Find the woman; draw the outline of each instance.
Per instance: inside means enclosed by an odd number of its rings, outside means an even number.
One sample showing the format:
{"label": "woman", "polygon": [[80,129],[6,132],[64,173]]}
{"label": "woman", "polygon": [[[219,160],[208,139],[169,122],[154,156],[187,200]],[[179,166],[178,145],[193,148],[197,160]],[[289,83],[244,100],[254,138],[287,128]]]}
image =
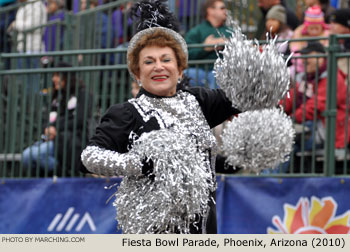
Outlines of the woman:
{"label": "woman", "polygon": [[[83,137],[87,138],[87,128],[85,124],[85,134],[84,131],[84,124],[88,121],[85,115],[85,98],[86,92],[83,86],[76,87],[77,83],[75,72],[55,72],[52,77],[53,88],[52,97],[49,116],[49,123],[44,132],[42,141],[38,141],[33,145],[28,147],[23,151],[22,160],[23,166],[27,169],[36,169],[38,164],[42,173],[47,168],[49,172],[53,172],[56,165],[62,169],[57,170],[57,175],[79,175],[80,158],[79,157],[84,143],[88,140],[83,141]],[[56,67],[61,68],[65,68],[72,67],[69,63],[59,62]],[[57,141],[58,154],[56,160],[55,153],[55,141]],[[71,169],[65,169],[68,167],[75,167],[75,172]],[[86,116],[91,109],[87,108]],[[67,171],[63,174],[63,168]]]}
{"label": "woman", "polygon": [[[152,162],[148,162],[137,156],[130,154],[133,147],[133,142],[144,133],[151,132],[156,130],[173,128],[191,138],[195,137],[198,149],[205,157],[208,172],[215,184],[215,150],[216,144],[211,129],[224,121],[234,114],[240,113],[232,105],[221,90],[212,90],[199,87],[179,87],[183,76],[183,72],[187,67],[187,61],[188,55],[186,43],[180,34],[171,29],[163,27],[162,21],[166,24],[170,24],[171,28],[175,27],[173,19],[162,12],[166,7],[160,1],[154,1],[159,17],[158,24],[153,27],[147,27],[136,34],[131,40],[127,51],[128,67],[130,72],[141,87],[137,97],[121,104],[114,105],[108,109],[90,142],[88,147],[82,153],[82,162],[90,172],[110,176],[126,176],[129,180],[135,176],[136,184],[147,176],[152,173]],[[207,216],[200,216],[199,221],[192,223],[189,230],[153,230],[149,233],[167,233],[171,232],[180,233],[217,233],[216,221],[215,188],[208,196],[208,209]],[[134,12],[140,11],[141,18],[148,13],[156,13],[148,8],[154,3],[144,1],[133,8]],[[154,22],[141,20],[141,24]],[[122,232],[133,232],[131,228]],[[148,176],[151,181],[152,176]]]}

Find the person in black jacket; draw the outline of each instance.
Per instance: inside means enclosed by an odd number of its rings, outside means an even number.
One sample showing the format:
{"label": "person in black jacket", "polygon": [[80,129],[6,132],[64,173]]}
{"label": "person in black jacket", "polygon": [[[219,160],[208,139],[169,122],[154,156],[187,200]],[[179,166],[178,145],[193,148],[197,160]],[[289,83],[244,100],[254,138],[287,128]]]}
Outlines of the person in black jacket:
{"label": "person in black jacket", "polygon": [[[146,133],[167,129],[171,129],[191,139],[195,139],[198,152],[205,157],[206,172],[212,180],[207,183],[215,184],[215,167],[216,145],[215,138],[211,129],[224,121],[234,114],[241,112],[232,107],[232,103],[227,99],[222,90],[218,89],[211,90],[206,88],[183,85],[183,71],[187,68],[188,56],[186,42],[178,32],[173,19],[160,11],[153,12],[147,8],[153,4],[148,1],[143,1],[143,3],[134,5],[135,14],[141,9],[141,15],[158,13],[159,18],[154,26],[147,26],[151,23],[143,20],[138,26],[140,30],[131,40],[127,51],[128,67],[130,73],[141,87],[137,97],[124,103],[111,106],[102,118],[100,123],[81,156],[83,163],[89,172],[106,176],[124,176],[123,185],[144,186],[149,189],[153,184],[146,181],[152,181],[153,162],[147,162],[141,157],[132,152],[134,141]],[[182,230],[177,227],[166,229],[136,230],[131,226],[123,225],[123,233],[217,233],[215,198],[215,185],[207,195],[207,208],[205,216],[199,215],[197,220],[191,223],[189,230]],[[157,8],[162,9],[160,1],[154,1]],[[127,214],[132,217],[136,210],[130,209]],[[117,217],[119,225],[122,221]],[[126,197],[130,195],[120,195]]]}
{"label": "person in black jacket", "polygon": [[[47,95],[52,98],[49,107],[49,121],[41,140],[28,147],[23,151],[22,160],[24,168],[35,172],[38,165],[40,168],[40,172],[42,175],[47,168],[50,174],[54,174],[62,176],[75,176],[79,174],[81,164],[80,155],[88,140],[87,127],[88,119],[91,112],[90,103],[90,97],[83,85],[79,83],[76,77],[76,73],[71,71],[65,71],[63,72],[55,72],[52,77],[52,81],[53,85],[52,92]],[[56,67],[61,68],[71,68],[71,64],[64,62],[59,62]]]}

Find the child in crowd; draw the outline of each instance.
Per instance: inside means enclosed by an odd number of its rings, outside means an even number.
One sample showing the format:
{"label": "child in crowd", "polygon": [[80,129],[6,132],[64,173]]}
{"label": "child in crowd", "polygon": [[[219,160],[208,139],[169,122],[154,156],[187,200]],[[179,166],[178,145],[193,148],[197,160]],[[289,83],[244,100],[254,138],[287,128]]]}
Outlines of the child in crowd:
{"label": "child in crowd", "polygon": [[[296,39],[314,37],[327,37],[329,34],[329,28],[324,19],[324,14],[319,6],[315,5],[316,6],[309,7],[305,12],[304,23],[295,29],[292,39]],[[303,41],[297,42],[291,42],[290,47],[291,51],[295,52],[300,50],[306,46],[307,42]],[[323,46],[328,46],[328,41],[329,40],[325,39],[320,41]]]}
{"label": "child in crowd", "polygon": [[[324,15],[321,9],[318,5],[310,7],[305,11],[304,23],[295,30],[292,39],[298,39],[314,37],[328,37],[329,33],[329,29],[327,24],[326,24],[324,19]],[[306,70],[304,68],[305,61],[301,59],[292,60],[293,65],[290,70],[291,70],[291,75],[295,77],[298,73],[302,73]],[[300,55],[299,51],[307,45],[307,41],[296,41],[294,42],[290,42],[290,49],[294,56],[298,56]],[[328,39],[323,39],[319,41],[323,46],[328,47]]]}
{"label": "child in crowd", "polygon": [[[281,5],[275,5],[267,12],[265,26],[266,26],[266,30],[270,35],[273,39],[276,35],[278,36],[277,40],[287,40],[292,38],[293,34],[293,32],[286,23],[287,19],[286,12],[285,8]],[[280,44],[279,49],[280,52],[284,54],[289,54],[289,49],[288,44],[284,43],[285,44]]]}
{"label": "child in crowd", "polygon": [[329,24],[330,20],[331,13],[332,14],[335,10],[335,8],[331,5],[330,0],[305,0],[305,4],[307,8],[310,7],[317,5],[321,7],[321,9],[324,14],[324,18],[326,23]]}

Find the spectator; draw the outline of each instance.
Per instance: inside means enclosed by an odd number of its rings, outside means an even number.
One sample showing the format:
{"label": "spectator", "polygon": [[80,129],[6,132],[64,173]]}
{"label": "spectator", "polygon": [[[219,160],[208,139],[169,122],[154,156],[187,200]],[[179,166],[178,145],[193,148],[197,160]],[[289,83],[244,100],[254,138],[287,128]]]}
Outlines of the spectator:
{"label": "spectator", "polygon": [[[64,28],[62,24],[54,24],[47,27],[46,26],[45,32],[43,38],[45,46],[45,51],[52,51],[61,50],[63,49],[64,35]],[[64,10],[62,9],[64,4],[62,0],[48,0],[47,7],[48,19],[49,23],[51,21],[59,20],[63,21],[64,19]],[[59,34],[58,38],[56,35]]]}
{"label": "spectator", "polygon": [[[3,52],[8,52],[12,51],[10,49],[11,47],[9,41],[10,43],[10,38],[8,33],[6,33],[8,27],[15,19],[16,10],[12,8],[9,12],[1,13],[0,18],[0,53]],[[1,8],[12,5],[17,1],[13,0],[2,0],[0,3]]]}
{"label": "spectator", "polygon": [[[90,117],[88,114],[85,118],[85,107],[86,89],[77,81],[75,72],[55,72],[52,78],[53,86],[51,108],[49,115],[49,123],[45,130],[42,141],[39,141],[28,147],[23,151],[22,160],[24,168],[35,170],[38,164],[42,173],[47,165],[48,171],[52,173],[56,165],[60,168],[59,173],[65,168],[75,164],[75,172],[79,171],[80,159],[80,154],[83,147],[83,143],[86,143],[88,138],[86,123]],[[72,67],[69,63],[61,62],[57,64],[57,68]],[[58,152],[57,160],[55,156],[55,141],[57,141]],[[74,175],[70,169],[67,169],[67,175]],[[88,105],[87,114],[91,111],[90,105]],[[63,165],[64,159],[66,155],[66,161]],[[72,155],[75,150],[75,156]]]}
{"label": "spectator", "polygon": [[13,29],[18,32],[17,37],[17,48],[18,52],[22,52],[31,53],[44,51],[44,46],[42,40],[43,30],[44,29],[40,27],[36,29],[35,28],[41,25],[44,25],[47,21],[47,17],[46,13],[45,6],[42,1],[30,0],[19,0],[22,4],[17,11],[16,17],[14,21],[9,28],[10,30]]}
{"label": "spectator", "polygon": [[288,8],[284,0],[258,0],[258,6],[259,6],[263,16],[261,22],[260,20],[259,25],[257,31],[255,35],[256,38],[259,39],[261,38],[265,29],[265,18],[269,9],[273,7],[275,5],[281,5],[285,7],[286,8],[287,24],[292,30],[296,29],[299,26],[300,22],[294,11]]}
{"label": "spectator", "polygon": [[125,16],[127,16],[131,6],[132,6],[132,2],[131,1],[124,4],[126,5],[122,5],[112,13],[112,27],[114,35],[113,36],[115,40],[114,43],[114,47],[118,47],[120,45],[125,47],[130,39],[132,34],[132,21],[130,17],[126,18]]}
{"label": "spectator", "polygon": [[[294,151],[296,153],[302,150],[307,151],[312,151],[314,144],[316,149],[322,149],[325,141],[325,118],[323,114],[326,110],[327,90],[327,62],[326,57],[322,58],[311,57],[316,54],[325,54],[325,48],[320,42],[310,41],[299,53],[310,56],[306,61],[305,78],[301,83],[295,82],[295,87],[291,88],[285,98],[280,101],[280,105],[283,107],[284,111],[294,119],[296,124],[303,124],[304,142],[301,141],[302,138],[297,133],[295,142]],[[349,142],[350,127],[346,128],[346,117],[347,110],[346,106],[347,94],[347,87],[343,77],[338,70],[337,77],[337,106],[336,127],[335,152],[342,150],[346,147]],[[288,172],[290,160],[278,166],[262,173],[266,174],[271,173]],[[348,118],[348,124],[350,121]]]}
{"label": "spectator", "polygon": [[[270,35],[273,39],[277,34],[278,36],[277,40],[286,40],[290,39],[293,35],[293,31],[286,25],[286,12],[285,8],[281,5],[275,5],[269,10],[266,16],[266,24],[265,24],[267,33],[268,32],[270,32]],[[279,51],[284,54],[288,54],[290,53],[288,44],[285,43],[279,46]]]}
{"label": "spectator", "polygon": [[[297,39],[315,37],[327,37],[329,34],[329,30],[328,26],[324,21],[324,15],[320,7],[316,5],[317,6],[309,7],[305,12],[304,23],[295,30],[292,38]],[[304,61],[300,59],[292,60],[293,64],[291,70],[292,76],[295,76],[297,81],[300,81],[297,76],[300,73],[304,72]],[[300,55],[298,52],[307,45],[307,41],[296,41],[294,42],[290,42],[290,50],[295,53],[295,57]],[[328,39],[324,39],[320,41],[324,46],[328,46]]]}
{"label": "spectator", "polygon": [[[21,4],[17,11],[15,21],[12,22],[7,31],[18,36],[13,38],[12,42],[14,42],[18,52],[30,54],[44,51],[45,48],[42,39],[44,28],[39,26],[46,24],[47,18],[45,6],[43,1],[29,0],[18,0]],[[28,94],[39,91],[40,76],[38,73],[29,75],[25,84],[27,86],[23,89]],[[17,67],[20,68],[30,69],[39,67],[40,58],[36,57],[29,57],[24,59],[19,57]]]}
{"label": "spectator", "polygon": [[[325,52],[324,46],[318,42],[309,42],[306,47],[300,51],[302,55],[307,55],[312,57],[306,59],[305,78],[306,82],[296,83],[296,87],[291,89],[287,98],[280,103],[284,105],[284,109],[286,113],[294,117],[296,122],[307,126],[311,130],[310,138],[304,143],[304,150],[312,150],[312,144],[315,140],[316,148],[321,148],[325,139],[325,118],[323,113],[326,109],[327,85],[327,62],[326,58],[316,58],[311,56]],[[350,132],[348,127],[347,140],[346,137],[346,125],[349,125],[349,118],[346,124],[347,103],[346,105],[347,95],[347,87],[342,74],[338,70],[337,77],[337,105],[336,128],[336,135],[335,148],[340,149],[345,148],[349,142]],[[314,120],[315,116],[317,120],[316,132],[312,132]],[[299,152],[301,143],[296,142],[296,148]],[[294,106],[297,110],[293,111],[293,103],[294,99],[296,103]],[[315,92],[316,86],[317,84],[317,95]],[[304,94],[306,101],[304,104]],[[305,115],[305,121],[302,120]]]}
{"label": "spectator", "polygon": [[[80,49],[93,49],[100,48],[98,49],[113,48],[114,35],[112,31],[112,26],[107,14],[101,11],[97,11],[99,12],[83,16],[81,22],[82,25],[81,30],[81,38]],[[81,0],[81,11],[85,11],[87,9],[87,5],[89,5],[89,9],[93,9],[98,6],[99,3],[98,0]],[[96,64],[104,65],[108,63],[113,65],[114,59],[112,55],[101,54],[101,60]],[[79,56],[80,60],[83,58]]]}
{"label": "spectator", "polygon": [[329,24],[330,22],[330,16],[334,11],[335,9],[331,4],[329,0],[305,0],[305,4],[307,8],[312,7],[316,5],[320,6],[322,11],[324,14],[324,18],[326,23]]}
{"label": "spectator", "polygon": [[[220,34],[222,34],[229,37],[230,35],[225,24],[227,14],[225,4],[223,0],[207,0],[203,7],[205,15],[205,20],[201,23],[190,30],[185,37],[187,44],[198,44],[202,43],[206,45],[223,44],[224,40]],[[204,68],[190,68],[185,71],[186,75],[193,79],[191,85],[195,83],[201,86],[205,86],[207,82],[211,88],[215,88],[215,80],[214,75],[212,72],[213,64],[209,64],[207,68],[208,72],[206,72]],[[213,46],[202,48],[189,48],[189,60],[217,59],[217,54]]]}
{"label": "spectator", "polygon": [[199,12],[199,4],[197,0],[192,0],[188,1],[182,0],[178,0],[180,1],[175,1],[178,9],[178,14],[179,20],[181,24],[181,30],[185,32],[186,33],[190,28],[191,23],[191,19],[195,19]]}
{"label": "spectator", "polygon": [[[17,10],[13,8],[7,12],[3,13],[0,14],[0,53],[7,53],[11,52],[11,38],[9,33],[7,33],[7,30],[10,24],[15,20],[16,11]],[[16,3],[16,0],[1,0],[0,2],[0,6],[1,8],[12,5]],[[9,65],[9,60],[6,60],[5,67],[5,69],[9,69],[10,63]]]}
{"label": "spectator", "polygon": [[[319,6],[315,5],[317,6],[309,7],[305,12],[304,23],[295,29],[293,36],[295,39],[311,37],[327,37],[329,34],[329,29],[328,25],[324,22],[324,14]],[[291,42],[291,49],[293,52],[297,51],[306,46],[306,41],[301,41],[299,42]],[[324,46],[328,46],[328,39],[324,39],[326,40],[321,40],[321,42]]]}
{"label": "spectator", "polygon": [[[350,8],[345,8],[347,9],[340,9],[335,11],[331,16],[331,23],[330,27],[332,35],[333,34],[350,34]],[[349,58],[339,58],[338,61],[338,68],[343,72],[344,76],[348,76],[350,72],[349,67],[348,61],[350,60]],[[350,50],[350,39],[343,39],[339,41],[341,47],[341,51],[345,52],[349,52]]]}

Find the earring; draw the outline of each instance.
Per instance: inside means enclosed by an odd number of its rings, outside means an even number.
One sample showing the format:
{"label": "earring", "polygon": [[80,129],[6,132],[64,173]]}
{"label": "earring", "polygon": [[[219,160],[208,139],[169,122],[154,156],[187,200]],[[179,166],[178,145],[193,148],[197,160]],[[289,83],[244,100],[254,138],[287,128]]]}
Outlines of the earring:
{"label": "earring", "polygon": [[137,83],[139,87],[142,87],[142,84],[140,80],[137,80]]}
{"label": "earring", "polygon": [[180,78],[178,78],[177,84],[180,84],[182,79]]}

